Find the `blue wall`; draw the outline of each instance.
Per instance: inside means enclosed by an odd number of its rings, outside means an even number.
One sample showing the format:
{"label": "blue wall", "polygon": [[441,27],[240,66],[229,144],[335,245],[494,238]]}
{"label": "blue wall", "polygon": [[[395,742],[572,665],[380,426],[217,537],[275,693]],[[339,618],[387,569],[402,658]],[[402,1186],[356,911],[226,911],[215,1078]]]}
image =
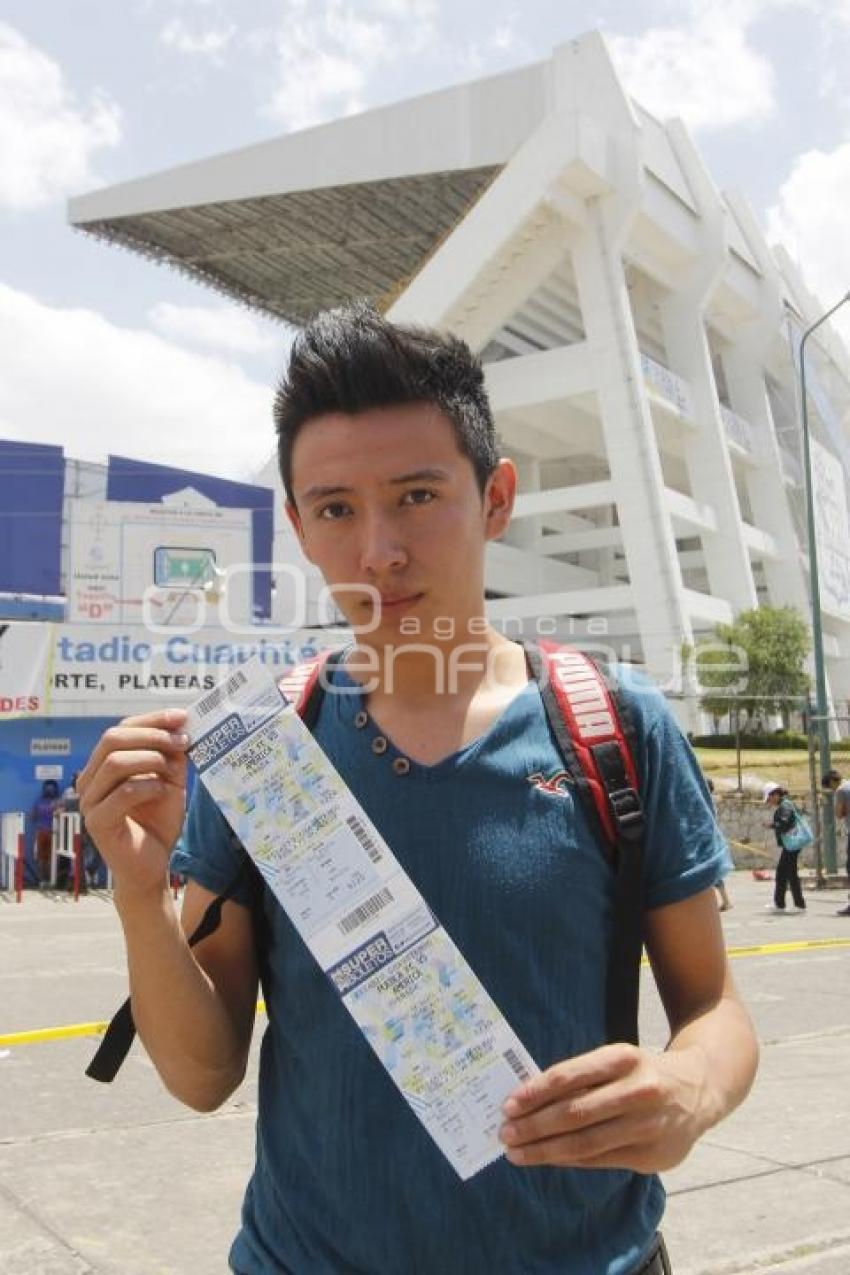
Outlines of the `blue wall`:
{"label": "blue wall", "polygon": [[[273,549],[273,510],[274,492],[270,489],[202,474],[110,455],[108,461],[107,500],[157,503],[165,496],[190,485],[220,507],[252,510],[253,563],[271,564]],[[253,572],[253,606],[255,619],[270,619],[272,574],[269,564]]]}
{"label": "blue wall", "polygon": [[[34,802],[41,791],[42,781],[35,778],[35,766],[56,764],[63,766],[63,776],[58,781],[60,792],[69,784],[73,774],[83,768],[101,734],[118,719],[86,718],[34,718],[0,722],[0,812],[24,810],[27,814],[26,833],[27,838],[25,879],[27,884],[34,884],[36,879],[32,858],[32,831],[29,813]],[[69,739],[71,751],[69,755],[43,754],[32,756],[29,743],[34,739]]]}
{"label": "blue wall", "polygon": [[0,594],[0,617],[4,620],[61,622],[65,620],[66,608],[64,601],[56,602],[37,597],[16,595],[10,597]]}
{"label": "blue wall", "polygon": [[62,447],[4,441],[0,441],[0,592],[58,595],[60,591],[60,561],[65,462]]}
{"label": "blue wall", "polygon": [[[35,778],[35,768],[39,765],[62,765],[63,773],[58,782],[60,793],[67,787],[74,773],[82,770],[102,733],[116,722],[117,718],[45,718],[0,721],[0,811],[23,811],[27,814],[25,878],[26,885],[35,885],[37,881],[32,852],[31,807],[41,791],[42,781]],[[70,741],[70,754],[40,754],[36,756],[31,755],[30,746],[33,739],[57,739]],[[188,780],[190,794],[194,781],[194,770],[190,765]]]}

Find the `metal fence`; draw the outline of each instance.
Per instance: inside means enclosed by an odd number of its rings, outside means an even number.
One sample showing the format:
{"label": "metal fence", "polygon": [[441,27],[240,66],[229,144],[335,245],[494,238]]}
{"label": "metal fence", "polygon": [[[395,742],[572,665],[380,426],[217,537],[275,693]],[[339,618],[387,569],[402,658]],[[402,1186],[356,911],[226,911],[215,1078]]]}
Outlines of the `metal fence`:
{"label": "metal fence", "polygon": [[813,711],[804,713],[804,727],[808,742],[810,799],[815,837],[815,865],[819,884],[823,883],[826,876],[845,872],[845,855],[841,852],[846,844],[848,832],[847,822],[842,823],[835,818],[834,797],[832,791],[822,789],[821,780],[827,769],[836,769],[845,781],[850,781],[850,715],[835,715],[828,718],[830,741],[829,762],[821,756],[819,734],[820,719]]}
{"label": "metal fence", "polygon": [[818,733],[819,717],[796,700],[790,726],[801,736],[798,750],[775,747],[769,733],[759,742],[739,731],[735,709],[728,715],[731,731],[728,750],[717,752],[716,765],[711,747],[701,753],[707,776],[714,779],[717,814],[740,866],[756,867],[776,861],[775,836],[766,828],[767,820],[761,797],[762,784],[779,782],[809,819],[815,842],[804,854],[802,863],[815,869],[818,885],[827,885],[828,878],[843,876],[846,865],[847,826],[835,818],[835,800],[831,791],[821,788],[821,778],[827,769],[834,769],[850,783],[850,714],[835,714],[830,719],[830,759],[821,756]]}

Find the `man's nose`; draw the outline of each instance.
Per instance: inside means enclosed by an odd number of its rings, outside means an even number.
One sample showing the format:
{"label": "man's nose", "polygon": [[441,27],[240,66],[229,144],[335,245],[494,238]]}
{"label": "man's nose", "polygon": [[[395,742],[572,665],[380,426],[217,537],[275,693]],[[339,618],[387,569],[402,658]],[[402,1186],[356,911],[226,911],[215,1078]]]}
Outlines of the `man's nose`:
{"label": "man's nose", "polygon": [[361,526],[360,563],[362,569],[365,573],[378,576],[385,572],[402,566],[406,561],[406,554],[392,521],[382,516],[378,515],[364,520]]}

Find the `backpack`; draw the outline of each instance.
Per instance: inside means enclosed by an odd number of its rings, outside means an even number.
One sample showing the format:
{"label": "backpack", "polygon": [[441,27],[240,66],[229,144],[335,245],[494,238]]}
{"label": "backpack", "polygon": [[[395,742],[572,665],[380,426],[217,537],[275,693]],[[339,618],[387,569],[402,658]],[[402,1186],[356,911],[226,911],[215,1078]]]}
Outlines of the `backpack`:
{"label": "backpack", "polygon": [[[628,703],[609,671],[577,648],[544,642],[522,644],[567,774],[601,850],[615,875],[611,946],[606,977],[606,1035],[609,1042],[628,1041],[637,1044],[640,960],[642,948],[642,869],[645,822],[634,752],[635,734]],[[265,984],[264,936],[266,923],[261,901],[266,884],[243,846],[243,864],[225,891],[211,902],[188,942],[191,948],[218,929],[223,905],[247,879],[250,885],[261,982]],[[323,653],[300,665],[277,683],[309,729],[315,726],[326,689],[322,674],[343,660],[346,650]],[[85,1074],[104,1083],[113,1080],[131,1046],[135,1030],[129,997],[110,1022],[100,1045]]]}
{"label": "backpack", "polygon": [[780,833],[781,847],[790,853],[798,853],[814,841],[814,837],[810,825],[805,817],[790,800],[786,798],[787,803],[793,811],[795,817],[795,821],[788,830]]}

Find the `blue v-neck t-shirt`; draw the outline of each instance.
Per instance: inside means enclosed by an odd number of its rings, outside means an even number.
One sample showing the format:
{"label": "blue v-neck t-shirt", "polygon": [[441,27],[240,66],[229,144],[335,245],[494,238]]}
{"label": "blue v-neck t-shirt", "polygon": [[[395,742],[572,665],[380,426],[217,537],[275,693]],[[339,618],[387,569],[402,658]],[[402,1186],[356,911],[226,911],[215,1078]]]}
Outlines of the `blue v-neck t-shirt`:
{"label": "blue v-neck t-shirt", "polygon": [[[619,1171],[513,1166],[504,1158],[462,1183],[397,1091],[287,916],[266,889],[264,902],[268,925],[267,1025],[261,1047],[255,1169],[244,1199],[241,1228],[230,1253],[232,1269],[242,1275],[575,1275],[628,1275],[651,1246],[663,1209],[664,1193],[658,1177]],[[318,741],[541,1069],[605,1043],[605,976],[610,940],[613,874],[569,787],[536,684],[530,681],[480,739],[433,766],[392,767],[400,755],[391,742],[372,748],[381,731],[363,710],[362,694],[343,668],[338,668],[314,729]],[[643,904],[648,910],[680,901],[710,886],[728,867],[728,856],[697,761],[657,691],[627,675],[647,823]],[[199,783],[190,806],[184,846],[172,866],[215,893],[225,890],[240,868],[239,852],[217,807]]]}

